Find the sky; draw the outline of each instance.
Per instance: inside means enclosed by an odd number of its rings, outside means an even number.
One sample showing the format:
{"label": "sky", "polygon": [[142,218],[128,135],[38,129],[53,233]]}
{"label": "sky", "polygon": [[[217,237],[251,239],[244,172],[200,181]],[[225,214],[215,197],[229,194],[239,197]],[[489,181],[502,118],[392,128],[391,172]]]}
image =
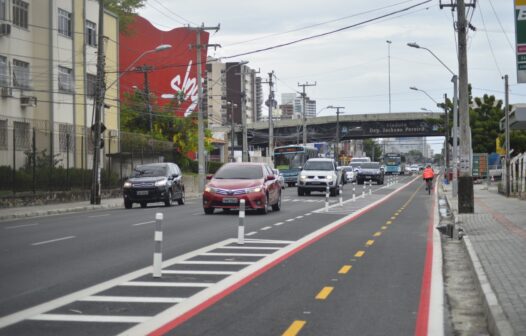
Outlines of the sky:
{"label": "sky", "polygon": [[[454,95],[450,72],[426,50],[408,47],[407,43],[416,43],[429,49],[454,72],[458,73],[456,34],[454,30],[457,14],[448,7],[440,8],[440,4],[451,4],[455,0],[385,0],[381,1],[359,0],[333,0],[329,1],[309,0],[266,1],[210,0],[147,0],[146,5],[137,12],[161,30],[168,30],[183,26],[220,26],[219,32],[211,32],[210,43],[220,44],[222,48],[208,50],[209,56],[223,57],[225,61],[249,61],[248,66],[259,71],[265,80],[272,70],[276,77],[275,91],[280,102],[281,93],[302,91],[298,84],[317,84],[306,88],[307,96],[317,101],[317,109],[320,116],[334,115],[336,110],[326,109],[328,105],[344,107],[345,114],[361,114],[432,111],[439,112],[434,101],[441,102],[445,93],[450,98]],[[526,102],[526,84],[518,84],[516,79],[514,9],[514,0],[477,0],[475,8],[467,7],[467,17],[474,29],[468,32],[468,80],[476,97],[488,94],[504,101],[504,74],[509,76],[510,91],[509,104]],[[339,31],[285,46],[242,56],[236,55],[276,46],[337,30]],[[436,151],[441,140],[435,137],[431,142]],[[264,84],[264,95],[268,96],[268,86]],[[422,91],[410,90],[415,87]]]}

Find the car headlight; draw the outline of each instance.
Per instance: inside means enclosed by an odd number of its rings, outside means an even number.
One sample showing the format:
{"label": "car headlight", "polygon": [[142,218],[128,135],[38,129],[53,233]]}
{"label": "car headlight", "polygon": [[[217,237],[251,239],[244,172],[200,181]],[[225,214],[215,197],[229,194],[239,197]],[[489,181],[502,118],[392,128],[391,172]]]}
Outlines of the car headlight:
{"label": "car headlight", "polygon": [[155,182],[155,186],[157,187],[161,187],[166,186],[167,182],[167,180],[163,179],[164,180],[157,181]]}
{"label": "car headlight", "polygon": [[211,187],[209,186],[205,186],[205,187],[204,191],[207,192],[214,193],[216,192],[216,188]]}
{"label": "car headlight", "polygon": [[262,191],[262,186],[256,186],[258,187],[249,188],[246,190],[248,194],[249,193],[258,193]]}
{"label": "car headlight", "polygon": [[307,179],[307,176],[305,175],[300,175],[299,179],[300,177],[300,181],[301,179],[302,181]]}
{"label": "car headlight", "polygon": [[332,180],[333,179],[333,175],[327,175],[326,178],[328,180]]}
{"label": "car headlight", "polygon": [[132,187],[132,183],[128,181],[126,181],[125,183],[124,181],[123,188],[128,188]]}

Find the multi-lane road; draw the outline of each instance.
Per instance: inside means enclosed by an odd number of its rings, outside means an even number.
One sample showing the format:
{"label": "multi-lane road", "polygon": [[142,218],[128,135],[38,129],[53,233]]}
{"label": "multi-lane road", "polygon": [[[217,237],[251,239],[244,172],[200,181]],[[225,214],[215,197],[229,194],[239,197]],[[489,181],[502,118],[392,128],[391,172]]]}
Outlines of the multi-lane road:
{"label": "multi-lane road", "polygon": [[[433,247],[434,197],[427,194],[419,177],[401,177],[396,184],[373,185],[370,193],[357,185],[354,201],[351,184],[345,186],[341,205],[337,197],[331,197],[328,209],[322,193],[298,198],[295,187],[283,190],[283,210],[265,215],[246,213],[244,245],[239,244],[237,237],[239,220],[236,212],[204,215],[199,199],[189,199],[184,206],[117,209],[20,220],[0,223],[0,335],[161,335],[424,335],[442,328],[441,282],[433,280]],[[161,279],[152,277],[155,215],[163,212],[163,271]]]}

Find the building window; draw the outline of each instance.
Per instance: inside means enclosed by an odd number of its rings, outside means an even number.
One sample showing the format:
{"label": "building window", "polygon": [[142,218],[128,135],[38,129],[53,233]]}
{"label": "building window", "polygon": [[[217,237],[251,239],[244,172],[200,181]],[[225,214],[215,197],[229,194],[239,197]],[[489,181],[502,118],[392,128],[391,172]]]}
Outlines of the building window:
{"label": "building window", "polygon": [[19,27],[27,29],[28,27],[28,11],[29,3],[21,0],[13,0],[13,24]]}
{"label": "building window", "polygon": [[1,56],[0,54],[0,85],[3,86],[9,86],[9,78],[7,62],[7,58],[5,56]]}
{"label": "building window", "polygon": [[21,61],[14,59],[13,62],[13,85],[14,87],[23,88],[30,88],[30,80],[29,67],[29,63]]}
{"label": "building window", "polygon": [[96,89],[97,77],[96,75],[88,74],[87,73],[86,82],[86,95],[89,97],[94,98],[96,94]]}
{"label": "building window", "polygon": [[6,0],[0,0],[0,20],[5,20],[7,19],[7,15],[6,10],[7,9]]}
{"label": "building window", "polygon": [[59,66],[58,69],[58,85],[59,91],[63,92],[67,92],[70,93],[74,91],[73,82],[73,70],[65,67]]}
{"label": "building window", "polygon": [[26,150],[30,148],[30,127],[29,123],[25,122],[16,122],[15,120],[14,124],[15,140],[15,150]]}
{"label": "building window", "polygon": [[72,151],[73,143],[72,139],[73,129],[73,125],[69,124],[60,124],[59,127],[59,142],[60,152],[70,152]]}
{"label": "building window", "polygon": [[95,47],[97,46],[97,39],[96,24],[90,21],[86,21],[86,44]]}
{"label": "building window", "polygon": [[7,149],[8,133],[7,125],[7,121],[5,118],[4,120],[0,120],[0,149]]}
{"label": "building window", "polygon": [[71,13],[66,11],[59,8],[58,11],[58,32],[63,35],[68,37],[72,37]]}

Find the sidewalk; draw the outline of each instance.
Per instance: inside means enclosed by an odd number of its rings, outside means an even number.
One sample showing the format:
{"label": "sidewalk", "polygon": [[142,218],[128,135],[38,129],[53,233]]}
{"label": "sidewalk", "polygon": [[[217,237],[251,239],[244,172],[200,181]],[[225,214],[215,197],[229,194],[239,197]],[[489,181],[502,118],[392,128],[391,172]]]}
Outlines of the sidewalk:
{"label": "sidewalk", "polygon": [[486,314],[491,335],[526,335],[526,202],[498,194],[496,184],[490,185],[489,190],[486,184],[474,185],[475,213],[471,214],[458,214],[458,199],[452,196],[451,185],[441,185],[447,197],[451,210],[465,233],[464,240],[465,246],[470,256],[471,262],[479,282],[479,289],[485,303]]}

